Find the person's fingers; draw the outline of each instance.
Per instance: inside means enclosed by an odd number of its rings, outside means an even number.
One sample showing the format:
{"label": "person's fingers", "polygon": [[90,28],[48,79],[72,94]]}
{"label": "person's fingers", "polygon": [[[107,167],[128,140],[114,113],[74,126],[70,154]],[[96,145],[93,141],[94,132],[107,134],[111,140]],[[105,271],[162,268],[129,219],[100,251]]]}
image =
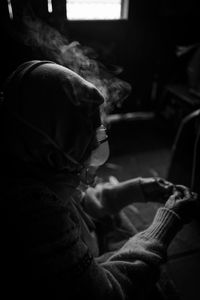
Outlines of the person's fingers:
{"label": "person's fingers", "polygon": [[164,188],[166,192],[170,194],[173,193],[173,185],[168,185],[170,186],[165,186]]}
{"label": "person's fingers", "polygon": [[183,192],[187,190],[189,190],[189,188],[183,185],[175,185],[175,189],[181,192]]}
{"label": "person's fingers", "polygon": [[109,176],[109,183],[116,186],[117,184],[118,186],[119,182],[117,178],[113,176]]}
{"label": "person's fingers", "polygon": [[199,218],[200,205],[200,201],[197,200],[197,194],[193,192],[190,191],[190,189],[182,185],[176,185],[174,189],[173,193],[168,199],[166,202],[165,207],[170,209],[174,211],[180,216],[183,221],[184,224],[186,224],[192,220],[197,217]]}
{"label": "person's fingers", "polygon": [[157,189],[156,187],[158,194],[163,198],[161,199],[165,201],[172,193],[173,191],[173,186],[172,184],[167,182],[167,184],[164,179],[160,179],[158,180],[157,181]]}
{"label": "person's fingers", "polygon": [[174,185],[172,183],[162,178],[160,178],[159,182],[163,183],[165,185],[169,186]]}
{"label": "person's fingers", "polygon": [[175,189],[174,187],[175,191],[177,191],[179,194],[179,198],[183,200],[184,198],[185,200],[190,198],[191,196],[190,191],[186,186],[180,185],[175,185]]}
{"label": "person's fingers", "polygon": [[159,184],[163,186],[168,187],[172,186],[174,185],[170,182],[162,178],[159,177],[156,179]]}
{"label": "person's fingers", "polygon": [[191,193],[191,194],[194,200],[197,200],[198,198],[198,194],[194,192]]}
{"label": "person's fingers", "polygon": [[180,198],[180,194],[176,189],[170,197],[174,197],[175,199]]}
{"label": "person's fingers", "polygon": [[185,190],[185,197],[186,199],[190,199],[193,198],[191,192],[189,190]]}
{"label": "person's fingers", "polygon": [[179,184],[174,185],[178,188],[182,189],[186,189],[189,188],[184,185],[180,184]]}
{"label": "person's fingers", "polygon": [[175,193],[171,195],[168,199],[165,204],[165,207],[170,208],[168,209],[172,209],[175,205],[176,201],[176,193]]}
{"label": "person's fingers", "polygon": [[162,178],[157,178],[156,181],[158,185],[162,190],[163,188],[163,191],[172,191],[173,189],[173,184],[169,182]]}

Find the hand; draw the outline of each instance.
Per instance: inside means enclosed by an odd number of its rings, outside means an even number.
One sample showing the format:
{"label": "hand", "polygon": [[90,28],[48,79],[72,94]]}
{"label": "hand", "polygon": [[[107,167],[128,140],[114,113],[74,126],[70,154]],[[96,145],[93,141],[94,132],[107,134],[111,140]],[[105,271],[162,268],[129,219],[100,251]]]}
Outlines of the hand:
{"label": "hand", "polygon": [[170,196],[165,205],[165,207],[173,211],[178,215],[179,215],[181,219],[184,224],[189,223],[195,216],[200,209],[200,203],[198,199],[197,201],[197,194],[190,191],[187,187],[180,185],[176,185],[173,190],[173,194]]}
{"label": "hand", "polygon": [[141,184],[141,188],[143,192],[146,202],[155,202],[164,203],[168,198],[171,194],[173,190],[173,184],[169,182],[164,179],[160,178],[141,178],[140,180]]}
{"label": "hand", "polygon": [[[120,184],[117,178],[113,176],[110,176],[108,182],[100,183],[97,184],[94,188],[90,187],[86,190],[84,200],[84,207],[86,211],[87,212],[92,216],[96,218],[101,218],[109,215],[113,215],[119,213],[120,210],[124,207],[131,203],[124,203],[124,198],[127,202],[127,199],[131,197],[126,197],[124,192],[128,190],[126,185],[128,181],[123,183]],[[131,202],[132,204],[132,200],[131,198]],[[130,184],[127,185],[130,186]],[[121,190],[122,194],[120,192]]]}
{"label": "hand", "polygon": [[92,187],[87,188],[84,198],[84,208],[89,215],[95,218],[101,218],[113,213],[110,209],[107,204],[108,203],[107,199],[107,195],[105,198],[105,193],[103,192],[112,189],[113,185],[113,184],[109,182],[107,183],[101,183],[97,184],[94,188]]}

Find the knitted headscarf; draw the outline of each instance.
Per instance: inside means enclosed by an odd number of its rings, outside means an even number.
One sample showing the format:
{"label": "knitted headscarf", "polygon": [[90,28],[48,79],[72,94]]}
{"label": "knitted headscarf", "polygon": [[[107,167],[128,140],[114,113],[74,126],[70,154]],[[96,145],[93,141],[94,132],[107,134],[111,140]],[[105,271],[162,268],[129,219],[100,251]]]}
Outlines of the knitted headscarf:
{"label": "knitted headscarf", "polygon": [[92,149],[95,148],[95,132],[101,123],[99,111],[99,106],[103,103],[104,99],[98,90],[94,86],[72,71],[67,68],[48,61],[30,61],[19,66],[15,72],[9,78],[4,91],[5,101],[3,105],[4,115],[3,119],[4,143],[4,150],[7,156],[13,157],[27,164],[37,166],[58,172],[64,170],[77,173],[80,169],[84,160],[88,158]]}

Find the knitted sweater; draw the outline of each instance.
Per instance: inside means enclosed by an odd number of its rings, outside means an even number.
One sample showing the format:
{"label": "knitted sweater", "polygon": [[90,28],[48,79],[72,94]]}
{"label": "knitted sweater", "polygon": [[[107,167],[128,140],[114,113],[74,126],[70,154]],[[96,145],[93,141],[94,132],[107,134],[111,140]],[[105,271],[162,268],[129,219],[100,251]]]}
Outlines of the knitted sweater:
{"label": "knitted sweater", "polygon": [[[82,168],[81,163],[85,162],[96,144],[96,130],[100,124],[99,105],[103,103],[103,97],[94,86],[70,70],[52,63],[40,62],[27,62],[18,68],[11,77],[4,92],[5,100],[3,107],[1,119],[0,176],[1,219],[3,222],[1,239],[3,253],[1,263],[1,277],[5,293],[1,293],[9,299],[73,299],[81,298],[90,299],[142,299],[156,281],[160,264],[166,259],[166,250],[169,243],[181,225],[179,218],[171,211],[161,208],[156,215],[153,223],[147,230],[134,236],[119,250],[113,253],[106,253],[104,257],[99,258],[94,255],[95,238],[93,239],[92,223],[81,207],[79,203],[75,201],[73,193],[79,183],[78,174]],[[63,188],[63,198],[58,192]]]}
{"label": "knitted sweater", "polygon": [[42,296],[46,299],[78,299],[82,298],[89,299],[145,299],[158,277],[159,267],[166,259],[166,250],[170,242],[181,226],[180,220],[176,214],[164,208],[158,210],[153,222],[149,228],[129,239],[123,247],[114,253],[107,253],[102,257],[94,257],[82,225],[84,221],[79,204],[74,202],[73,197],[67,202],[63,201],[57,194],[46,187],[39,186],[25,186],[11,191],[13,197],[9,196],[6,200],[7,205],[8,218],[6,235],[7,239],[5,243],[6,247],[5,255],[6,269],[4,276],[15,295],[18,293],[21,297]]}

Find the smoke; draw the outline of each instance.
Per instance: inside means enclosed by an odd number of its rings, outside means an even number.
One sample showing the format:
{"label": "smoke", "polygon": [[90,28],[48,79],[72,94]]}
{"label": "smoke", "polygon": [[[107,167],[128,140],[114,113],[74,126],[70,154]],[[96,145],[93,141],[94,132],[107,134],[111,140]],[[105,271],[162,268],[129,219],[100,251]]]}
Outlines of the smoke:
{"label": "smoke", "polygon": [[25,30],[23,36],[23,42],[33,50],[39,56],[44,59],[48,59],[67,67],[74,71],[97,87],[103,95],[105,99],[103,110],[105,114],[111,112],[114,107],[120,107],[125,99],[127,98],[131,91],[131,85],[117,77],[116,74],[111,71],[102,63],[98,59],[98,54],[90,47],[83,46],[77,41],[69,42],[67,38],[54,28],[36,17],[27,14],[23,19]]}
{"label": "smoke", "polygon": [[24,29],[22,34],[21,39],[25,45],[30,47],[37,56],[41,56],[47,59],[51,59],[58,63],[62,61],[59,60],[61,51],[60,49],[65,45],[69,44],[67,38],[60,34],[60,32],[55,29],[36,17],[32,14],[23,16],[23,21]]}
{"label": "smoke", "polygon": [[118,78],[107,69],[106,66],[97,60],[89,57],[88,53],[91,49],[87,47],[83,47],[80,43],[76,41],[62,47],[61,48],[61,54],[60,58],[62,63],[70,68],[76,72],[84,78],[92,83],[100,90],[103,95],[105,99],[107,111],[112,110],[113,106],[120,106],[125,98],[129,95],[131,89],[130,85],[126,82]]}

